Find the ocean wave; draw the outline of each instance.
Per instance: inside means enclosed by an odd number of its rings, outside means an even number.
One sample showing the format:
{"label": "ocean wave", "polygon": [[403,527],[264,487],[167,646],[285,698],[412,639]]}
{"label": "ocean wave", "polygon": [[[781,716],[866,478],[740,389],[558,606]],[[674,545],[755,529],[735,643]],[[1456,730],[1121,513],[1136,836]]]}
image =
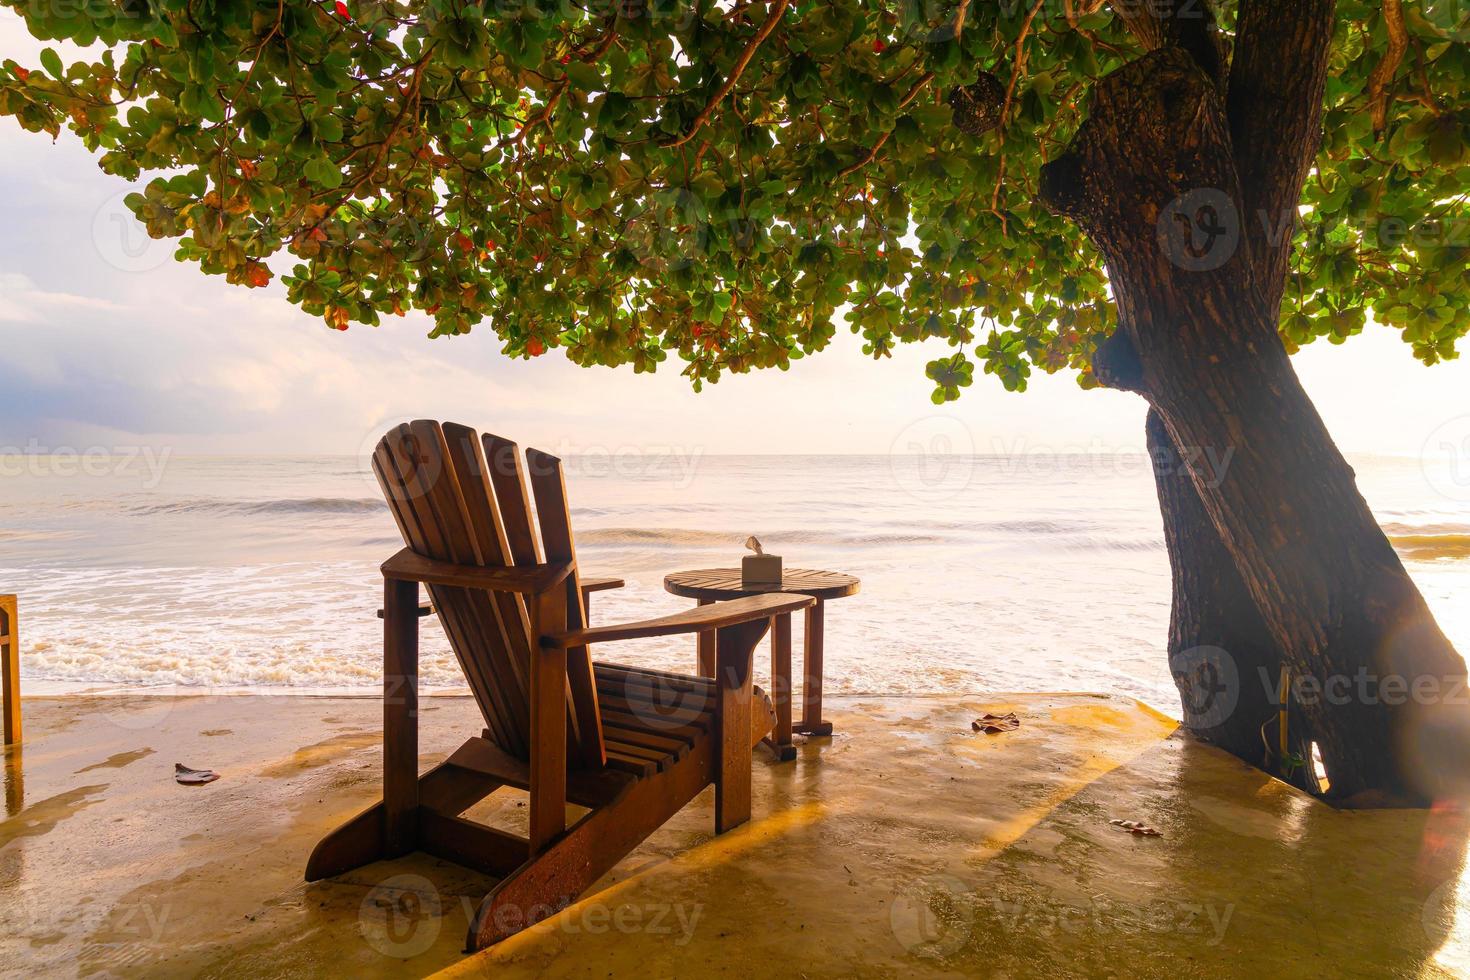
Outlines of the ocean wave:
{"label": "ocean wave", "polygon": [[[701,547],[724,547],[741,548],[749,532],[730,532],[672,528],[642,528],[617,527],[592,529],[576,532],[578,544],[600,546]],[[806,545],[817,544],[841,547],[873,547],[895,545],[956,543],[952,537],[933,534],[872,532],[856,534],[816,531],[762,532],[758,536],[769,549],[795,544]]]}
{"label": "ocean wave", "polygon": [[1470,524],[1450,522],[1441,522],[1418,524],[1387,522],[1380,526],[1401,556],[1408,559],[1422,561],[1470,558]]}
{"label": "ocean wave", "polygon": [[1161,538],[1107,538],[1084,537],[1066,540],[1061,546],[1065,550],[1078,551],[1100,551],[1145,552],[1161,551],[1165,549],[1165,541]]}
{"label": "ocean wave", "polygon": [[1470,524],[1441,522],[1425,524],[1383,523],[1380,528],[1392,538],[1396,536],[1451,535],[1459,535],[1470,534]]}
{"label": "ocean wave", "polygon": [[1470,558],[1470,533],[1421,533],[1417,534],[1390,534],[1390,541],[1403,557],[1415,560],[1462,559]]}
{"label": "ocean wave", "polygon": [[1096,529],[1098,525],[1092,522],[1071,520],[1003,520],[984,523],[977,525],[977,529],[998,531],[1009,533],[1032,534],[1063,534]]}
{"label": "ocean wave", "polygon": [[222,498],[198,498],[129,506],[127,510],[138,515],[221,514],[247,516],[282,514],[355,514],[372,513],[386,508],[384,501],[378,498],[312,497],[308,498],[283,498],[259,500],[234,500]]}
{"label": "ocean wave", "polygon": [[0,541],[35,541],[76,539],[84,536],[84,532],[73,530],[33,530],[0,528]]}
{"label": "ocean wave", "polygon": [[[961,547],[979,542],[954,533],[935,533],[936,527],[927,531],[869,530],[853,533],[822,530],[767,532],[758,535],[773,554],[794,546],[824,546],[838,548],[883,548],[922,545],[947,545]],[[746,533],[677,528],[608,527],[577,532],[577,543],[589,546],[671,548],[742,548]],[[1074,551],[1117,551],[1148,552],[1164,549],[1164,542],[1160,537],[1131,538],[1078,534],[1077,529],[1093,527],[1082,522],[1014,522],[982,522],[965,526],[992,531],[1072,536],[1050,542],[1052,546]],[[960,525],[947,525],[957,531]]]}
{"label": "ocean wave", "polygon": [[740,544],[743,538],[738,533],[705,531],[688,529],[652,529],[615,527],[591,529],[576,532],[576,538],[579,544],[601,545],[638,545],[688,547]]}

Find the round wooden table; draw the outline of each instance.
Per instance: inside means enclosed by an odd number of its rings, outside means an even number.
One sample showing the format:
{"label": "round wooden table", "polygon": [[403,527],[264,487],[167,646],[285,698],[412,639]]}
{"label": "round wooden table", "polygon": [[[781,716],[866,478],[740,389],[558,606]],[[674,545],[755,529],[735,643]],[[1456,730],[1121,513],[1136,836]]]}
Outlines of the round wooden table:
{"label": "round wooden table", "polygon": [[[779,593],[806,595],[818,600],[805,613],[802,710],[800,721],[793,725],[791,715],[792,684],[789,634],[783,641],[773,634],[772,694],[777,717],[771,746],[782,760],[796,756],[791,741],[792,733],[823,736],[832,734],[832,724],[822,719],[822,687],[825,601],[857,594],[861,581],[853,575],[823,570],[786,569],[780,585],[745,586],[740,568],[716,568],[675,572],[664,577],[666,592],[697,600],[699,605],[760,594]],[[715,638],[712,632],[699,634],[698,667],[700,676],[714,676]]]}

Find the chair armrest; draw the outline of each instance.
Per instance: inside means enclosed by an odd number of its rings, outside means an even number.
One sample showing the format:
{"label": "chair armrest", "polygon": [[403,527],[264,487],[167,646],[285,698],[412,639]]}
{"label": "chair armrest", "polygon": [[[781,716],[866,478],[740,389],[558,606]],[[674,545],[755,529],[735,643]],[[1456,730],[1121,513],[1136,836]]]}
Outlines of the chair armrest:
{"label": "chair armrest", "polygon": [[[426,618],[432,615],[435,611],[431,603],[421,603],[418,604],[417,613],[418,619]],[[386,614],[385,609],[379,608],[377,611],[377,618],[384,619]]]}
{"label": "chair armrest", "polygon": [[622,588],[626,585],[624,579],[609,577],[580,577],[580,585],[584,598],[591,593]]}
{"label": "chair armrest", "polygon": [[812,606],[816,602],[813,598],[800,595],[764,594],[700,606],[659,618],[612,626],[591,627],[540,637],[540,645],[550,649],[585,646],[591,643],[702,632],[754,621]]}
{"label": "chair armrest", "polygon": [[385,578],[428,584],[531,594],[543,593],[566,579],[575,567],[573,562],[559,562],[509,567],[486,567],[466,565],[427,558],[405,548],[383,563],[381,570]]}

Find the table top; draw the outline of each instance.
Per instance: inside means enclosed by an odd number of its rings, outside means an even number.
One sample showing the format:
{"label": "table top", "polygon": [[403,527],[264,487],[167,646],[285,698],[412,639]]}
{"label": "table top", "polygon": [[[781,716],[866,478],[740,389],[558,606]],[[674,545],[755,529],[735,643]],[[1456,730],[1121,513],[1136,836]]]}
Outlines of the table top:
{"label": "table top", "polygon": [[840,598],[856,594],[860,587],[860,580],[856,576],[830,571],[789,568],[784,570],[783,580],[780,585],[745,587],[740,568],[713,568],[677,572],[667,575],[664,580],[664,589],[671,594],[697,599],[720,600],[767,593],[780,593],[806,595],[824,600]]}

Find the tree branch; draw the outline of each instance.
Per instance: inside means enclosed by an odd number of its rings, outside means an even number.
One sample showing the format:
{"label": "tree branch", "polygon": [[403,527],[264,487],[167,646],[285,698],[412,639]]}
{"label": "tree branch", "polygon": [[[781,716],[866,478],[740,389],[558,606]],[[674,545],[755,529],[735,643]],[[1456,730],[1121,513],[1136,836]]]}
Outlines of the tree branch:
{"label": "tree branch", "polygon": [[1244,242],[1258,268],[1265,313],[1274,317],[1281,303],[1302,185],[1319,150],[1327,65],[1335,18],[1335,0],[1292,0],[1288,4],[1267,0],[1242,0],[1237,22],[1236,49],[1229,80],[1227,107],[1234,156],[1241,186],[1242,206],[1241,222]]}
{"label": "tree branch", "polygon": [[1209,0],[1109,0],[1114,11],[1145,50],[1152,51],[1171,43],[1187,49],[1202,70],[1219,84],[1224,84],[1227,53],[1224,40],[1215,29],[1215,17]]}
{"label": "tree branch", "polygon": [[[860,159],[840,171],[838,175],[839,179],[844,178],[860,170],[874,160],[891,135],[891,130],[884,133],[875,141],[873,145]],[[898,103],[899,110],[906,108],[935,76],[933,72],[927,72],[919,78]]]}
{"label": "tree branch", "polygon": [[1368,99],[1375,133],[1381,133],[1386,127],[1390,95],[1388,88],[1394,77],[1407,49],[1408,39],[1400,0],[1383,0],[1383,12],[1388,38],[1388,46],[1383,58],[1374,68],[1368,80]]}
{"label": "tree branch", "polygon": [[955,40],[959,40],[962,34],[966,18],[970,0],[960,0],[957,7],[954,17],[953,35]]}
{"label": "tree branch", "polygon": [[1106,0],[1064,0],[1064,15],[1070,27],[1074,30],[1078,28],[1079,18],[1090,15],[1102,6]]}
{"label": "tree branch", "polygon": [[534,128],[542,123],[547,122],[567,89],[569,83],[569,79],[563,78],[556,86],[541,110],[526,119],[519,129],[513,134],[502,139],[497,144],[497,149],[522,142],[530,132]]}
{"label": "tree branch", "polygon": [[1110,0],[1114,13],[1124,24],[1127,29],[1147,51],[1155,50],[1164,45],[1164,35],[1163,24],[1168,15],[1148,4],[1140,3],[1135,0]]}
{"label": "tree branch", "polygon": [[718,106],[733,89],[760,46],[773,31],[789,5],[791,0],[776,0],[765,21],[741,53],[726,80],[709,100],[684,136],[664,145],[670,148],[677,148],[690,142],[710,119]]}
{"label": "tree branch", "polygon": [[1007,124],[1009,112],[1011,108],[1016,87],[1025,64],[1025,42],[1035,19],[1046,0],[1036,0],[1023,22],[1018,35],[1012,74],[1007,89],[1000,116],[999,126],[1003,130]]}
{"label": "tree branch", "polygon": [[[996,130],[1003,142],[1004,135],[1013,101],[1014,93],[1025,64],[1025,43],[1033,23],[1046,0],[1036,0],[1022,24],[1017,38],[1013,69],[1001,108]],[[992,193],[990,210],[1002,219],[1003,226],[1006,220],[999,212],[999,200],[1004,184],[1006,169],[1006,158],[1001,154],[996,181]]]}
{"label": "tree branch", "polygon": [[861,169],[874,160],[891,135],[891,131],[882,134],[865,154],[852,164],[838,172],[839,179],[847,177]]}

